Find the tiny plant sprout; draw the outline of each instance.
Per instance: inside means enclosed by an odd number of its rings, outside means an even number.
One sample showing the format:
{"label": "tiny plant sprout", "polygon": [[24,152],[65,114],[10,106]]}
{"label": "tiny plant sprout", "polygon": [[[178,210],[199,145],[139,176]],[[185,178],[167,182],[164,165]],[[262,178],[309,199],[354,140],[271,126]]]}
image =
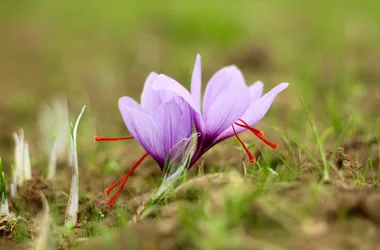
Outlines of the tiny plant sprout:
{"label": "tiny plant sprout", "polygon": [[[67,104],[67,100],[64,98],[56,98],[51,106],[46,104],[41,110],[39,117],[39,122],[41,133],[43,151],[47,158],[49,158],[48,169],[48,178],[54,178],[56,173],[56,165],[58,160],[63,161],[67,159],[69,148],[70,127],[68,109]],[[69,159],[69,165],[71,165],[71,161]]]}
{"label": "tiny plant sprout", "polygon": [[9,207],[8,203],[7,196],[6,184],[5,175],[2,168],[2,162],[0,157],[0,200],[0,214],[9,214]]}
{"label": "tiny plant sprout", "polygon": [[191,158],[195,151],[196,145],[196,141],[199,136],[199,133],[195,133],[189,138],[185,138],[180,141],[171,149],[165,162],[165,166],[163,171],[162,178],[161,182],[157,190],[153,195],[151,199],[144,207],[139,213],[142,220],[144,217],[153,206],[163,201],[168,197],[174,193],[172,191],[186,180],[187,170],[190,166]]}
{"label": "tiny plant sprout", "polygon": [[30,156],[29,152],[29,148],[28,143],[25,143],[24,146],[23,156],[24,174],[24,179],[27,180],[31,179],[32,178],[31,167]]}
{"label": "tiny plant sprout", "polygon": [[77,217],[79,201],[79,172],[77,152],[76,142],[77,136],[77,131],[79,124],[81,118],[85,110],[86,106],[83,107],[72,129],[71,134],[71,149],[73,166],[72,173],[72,178],[70,194],[68,204],[66,209],[65,224],[66,227],[71,229],[76,225],[77,221]]}
{"label": "tiny plant sprout", "polygon": [[28,144],[24,137],[24,132],[21,128],[19,134],[13,132],[13,136],[15,143],[14,162],[13,173],[13,177],[11,185],[11,196],[14,197],[17,193],[17,187],[22,186],[25,181],[31,179],[32,174],[31,173],[31,164]]}

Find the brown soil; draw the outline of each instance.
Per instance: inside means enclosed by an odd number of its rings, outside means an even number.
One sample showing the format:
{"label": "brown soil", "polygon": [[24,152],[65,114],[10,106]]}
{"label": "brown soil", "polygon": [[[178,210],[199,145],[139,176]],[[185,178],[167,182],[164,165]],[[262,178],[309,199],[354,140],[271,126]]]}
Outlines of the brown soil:
{"label": "brown soil", "polygon": [[[271,244],[271,237],[276,237],[276,243],[289,249],[372,249],[380,244],[377,236],[380,232],[380,192],[377,188],[378,144],[376,138],[370,137],[355,136],[335,151],[330,170],[330,180],[322,183],[322,176],[320,170],[310,162],[304,162],[304,168],[295,177],[295,182],[277,183],[271,185],[264,196],[252,200],[250,209],[245,212],[243,223],[234,226],[240,229],[243,242],[247,243],[240,249],[274,249],[280,246]],[[223,213],[226,204],[224,200],[233,189],[248,193],[256,185],[241,177],[236,171],[225,173],[210,174],[200,177],[194,177],[185,184],[177,188],[175,201],[151,211],[142,221],[137,219],[131,229],[115,233],[116,249],[130,249],[131,240],[144,249],[193,249],[194,244],[183,238],[186,233],[185,229],[179,226],[181,220],[179,216],[184,209],[190,213],[196,209],[195,205],[199,199],[207,199],[214,214]],[[97,239],[84,246],[83,250],[95,247],[108,246],[109,242],[101,239]],[[149,199],[149,195],[137,196],[129,205],[135,208],[143,204]],[[366,166],[366,160],[371,157],[373,165],[373,171]],[[262,228],[256,229],[254,225],[260,225],[265,226],[264,233]],[[198,225],[201,233],[206,225]],[[207,169],[207,156],[203,165]],[[333,156],[331,152],[327,154],[328,159]],[[217,151],[210,154],[218,154]]]}
{"label": "brown soil", "polygon": [[[280,182],[264,187],[265,196],[253,198],[243,216],[244,220],[231,226],[242,238],[244,243],[241,249],[266,249],[279,246],[272,245],[270,237],[276,237],[276,243],[291,249],[303,249],[307,246],[313,249],[361,249],[365,246],[375,246],[379,243],[375,236],[380,232],[380,193],[378,189],[378,169],[379,159],[377,138],[365,137],[359,134],[353,137],[334,152],[327,152],[327,158],[334,157],[330,170],[330,181],[322,182],[321,170],[301,154],[298,164],[302,165],[301,170],[297,169],[293,182]],[[209,152],[199,164],[203,166],[203,171],[206,175],[198,177],[198,169],[194,168],[190,172],[190,180],[176,189],[175,198],[167,200],[168,204],[154,208],[142,219],[135,215],[148,200],[160,176],[160,171],[151,160],[146,161],[131,178],[126,190],[120,198],[117,207],[107,207],[107,198],[102,192],[103,186],[91,181],[98,178],[103,184],[110,185],[123,175],[118,171],[103,178],[100,168],[94,167],[87,171],[82,168],[80,173],[84,184],[88,182],[87,191],[80,196],[79,222],[73,232],[60,240],[61,249],[80,245],[80,249],[89,249],[95,247],[110,247],[113,242],[116,249],[130,249],[131,244],[135,244],[143,249],[193,249],[195,245],[182,222],[184,212],[191,214],[196,212],[198,200],[207,200],[208,207],[214,216],[225,212],[225,199],[236,192],[249,194],[254,188],[256,183],[242,177],[243,169],[240,152],[236,149],[225,151],[225,147],[232,147],[226,144]],[[51,182],[38,177],[28,181],[20,188],[18,197],[10,200],[12,212],[23,211],[23,215],[29,222],[29,237],[35,234],[34,217],[43,209],[39,192],[43,192],[51,204],[58,210],[59,214],[64,214],[70,185],[65,179],[69,179],[71,171],[68,167],[60,170],[62,174],[53,187]],[[107,228],[116,226],[119,218],[118,209],[121,209],[131,216],[133,225],[124,230],[115,230],[112,240],[100,238],[88,239],[88,231],[99,226],[92,222],[101,215],[101,224]],[[19,249],[14,238],[11,233],[3,245],[10,249]],[[203,235],[208,233],[207,219],[204,224],[200,219],[196,231]],[[226,165],[230,171],[226,173],[214,173],[216,164]],[[134,163],[132,159],[121,163],[122,172],[127,172]],[[274,160],[270,165],[275,169],[280,168],[283,162]],[[258,160],[262,154],[262,148],[258,148],[254,153]],[[373,167],[368,167],[367,161],[371,157]],[[57,224],[63,225],[63,217]],[[117,154],[125,155],[124,150]],[[151,178],[150,182],[145,178]]]}
{"label": "brown soil", "polygon": [[0,249],[9,250],[20,250],[24,249],[24,246],[21,244],[17,243],[13,240],[6,240],[2,242],[1,242],[0,246],[2,247]]}
{"label": "brown soil", "polygon": [[18,192],[18,196],[13,199],[10,199],[11,203],[10,205],[11,209],[16,212],[21,212],[19,211],[25,212],[26,218],[33,217],[40,212],[43,206],[41,199],[41,191],[48,199],[52,199],[56,194],[54,191],[53,186],[51,181],[47,180],[37,177],[27,181],[25,183],[22,187],[19,188]]}

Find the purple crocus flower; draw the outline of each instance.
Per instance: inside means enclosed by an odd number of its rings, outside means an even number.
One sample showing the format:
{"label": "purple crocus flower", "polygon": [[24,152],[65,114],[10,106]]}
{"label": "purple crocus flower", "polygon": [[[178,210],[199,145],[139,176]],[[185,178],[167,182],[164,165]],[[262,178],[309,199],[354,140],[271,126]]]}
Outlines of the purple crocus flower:
{"label": "purple crocus flower", "polygon": [[173,79],[165,75],[159,75],[156,82],[152,85],[154,90],[167,90],[180,97],[187,102],[192,109],[192,113],[196,129],[200,134],[196,151],[191,162],[191,167],[206,152],[216,144],[235,135],[244,148],[248,155],[251,162],[255,162],[252,155],[238,136],[238,134],[248,129],[269,146],[276,149],[279,145],[266,140],[262,131],[253,128],[266,114],[275,98],[279,93],[288,87],[288,83],[281,83],[264,95],[262,95],[263,91],[263,83],[259,81],[249,86],[246,85],[243,75],[239,69],[234,65],[225,67],[216,72],[211,78],[206,87],[203,99],[203,104],[201,107],[201,58],[198,53],[196,59],[191,81],[191,92],[187,91],[183,86]]}
{"label": "purple crocus flower", "polygon": [[146,157],[149,155],[156,161],[162,170],[171,149],[185,138],[191,137],[192,133],[192,112],[187,102],[180,97],[167,90],[161,90],[157,91],[152,89],[152,85],[155,81],[157,83],[166,79],[158,78],[158,74],[152,72],[146,80],[141,97],[141,105],[129,97],[123,97],[119,99],[119,108],[125,123],[132,137],[113,138],[103,137],[95,137],[95,141],[109,141],[135,139],[147,152],[139,160],[126,175],[117,182],[104,191],[107,195],[117,186],[121,185],[118,192],[109,200],[109,205],[113,205],[116,201],[130,176]]}
{"label": "purple crocus flower", "polygon": [[109,205],[114,205],[129,177],[147,156],[151,155],[158,164],[162,171],[169,153],[180,142],[191,137],[194,123],[195,130],[199,133],[196,149],[192,156],[189,168],[193,166],[200,157],[212,147],[218,143],[235,135],[244,148],[252,163],[254,158],[240,138],[238,134],[248,129],[266,144],[275,149],[279,146],[266,139],[262,131],[253,128],[266,114],[275,98],[279,93],[288,87],[288,83],[281,83],[263,96],[263,83],[257,82],[248,87],[240,70],[235,66],[224,67],[215,73],[208,83],[204,95],[202,107],[201,104],[201,56],[197,55],[191,82],[191,92],[187,91],[183,86],[173,79],[162,74],[151,73],[146,80],[141,97],[141,105],[129,97],[122,97],[119,101],[119,108],[128,129],[133,137],[116,138],[96,137],[96,141],[102,141],[135,139],[147,152],[132,168],[124,177],[107,189],[104,193],[109,194],[116,186],[121,185],[118,191],[109,201]]}

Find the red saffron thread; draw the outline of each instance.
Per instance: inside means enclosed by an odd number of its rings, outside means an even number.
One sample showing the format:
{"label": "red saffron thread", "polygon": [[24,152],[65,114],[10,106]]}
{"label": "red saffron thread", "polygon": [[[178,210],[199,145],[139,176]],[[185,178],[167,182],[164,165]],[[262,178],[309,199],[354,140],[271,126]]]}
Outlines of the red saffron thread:
{"label": "red saffron thread", "polygon": [[127,137],[114,137],[116,138],[108,137],[98,136],[94,136],[95,141],[99,142],[102,141],[115,141],[128,140],[135,139],[131,136]]}
{"label": "red saffron thread", "polygon": [[279,147],[279,144],[275,143],[270,141],[264,137],[264,133],[260,130],[250,127],[246,122],[240,119],[239,121],[240,121],[244,124],[236,123],[235,124],[241,127],[245,128],[249,130],[254,134],[262,141],[271,148],[276,149]]}
{"label": "red saffron thread", "polygon": [[255,161],[254,157],[253,156],[244,143],[239,137],[236,132],[235,127],[234,129],[234,125],[232,125],[232,128],[236,137],[240,143],[243,147],[245,151],[248,156],[251,163],[254,163]]}

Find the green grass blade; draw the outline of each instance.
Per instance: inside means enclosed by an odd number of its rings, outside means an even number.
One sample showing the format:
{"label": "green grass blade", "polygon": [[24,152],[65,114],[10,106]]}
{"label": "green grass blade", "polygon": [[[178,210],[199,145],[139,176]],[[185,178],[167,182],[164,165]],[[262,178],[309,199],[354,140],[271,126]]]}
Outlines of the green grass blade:
{"label": "green grass blade", "polygon": [[329,165],[327,160],[325,151],[324,150],[323,143],[317,132],[317,128],[308,110],[300,94],[298,92],[298,95],[306,115],[308,119],[310,125],[312,129],[319,149],[323,164],[323,180],[325,181],[329,180]]}
{"label": "green grass blade", "polygon": [[0,214],[9,214],[9,207],[7,198],[6,181],[2,166],[2,161],[0,157],[0,199],[1,197],[0,204]]}
{"label": "green grass blade", "polygon": [[350,117],[342,131],[342,132],[339,137],[335,144],[335,148],[332,153],[329,160],[332,161],[334,158],[335,160],[336,150],[341,144],[347,134],[348,131],[350,127],[351,127],[353,122],[356,115],[354,112]]}

